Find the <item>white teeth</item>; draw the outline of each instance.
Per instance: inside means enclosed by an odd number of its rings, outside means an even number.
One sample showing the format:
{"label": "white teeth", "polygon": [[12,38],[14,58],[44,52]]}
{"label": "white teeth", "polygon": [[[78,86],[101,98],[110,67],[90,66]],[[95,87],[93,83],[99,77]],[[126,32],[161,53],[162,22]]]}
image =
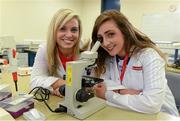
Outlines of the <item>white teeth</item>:
{"label": "white teeth", "polygon": [[108,51],[111,51],[113,49],[107,48]]}
{"label": "white teeth", "polygon": [[106,49],[111,50],[113,49],[113,47],[109,47]]}
{"label": "white teeth", "polygon": [[111,48],[113,47],[109,48],[106,49],[110,50],[113,49]]}
{"label": "white teeth", "polygon": [[74,41],[72,41],[68,39],[66,39],[62,40],[66,43],[72,43]]}
{"label": "white teeth", "polygon": [[107,47],[108,52],[109,51],[112,51],[114,49],[115,45],[114,45]]}

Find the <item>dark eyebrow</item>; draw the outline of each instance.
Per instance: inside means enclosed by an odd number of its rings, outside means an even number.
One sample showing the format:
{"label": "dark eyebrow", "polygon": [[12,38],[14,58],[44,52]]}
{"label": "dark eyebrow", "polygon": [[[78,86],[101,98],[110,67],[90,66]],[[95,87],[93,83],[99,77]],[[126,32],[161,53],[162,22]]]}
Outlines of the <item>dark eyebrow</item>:
{"label": "dark eyebrow", "polygon": [[106,34],[112,31],[110,30],[108,30],[104,33]]}
{"label": "dark eyebrow", "polygon": [[74,26],[71,28],[78,28],[80,27]]}
{"label": "dark eyebrow", "polygon": [[[106,34],[112,31],[113,30],[108,30],[104,32]],[[102,35],[98,35],[96,36],[100,36]]]}

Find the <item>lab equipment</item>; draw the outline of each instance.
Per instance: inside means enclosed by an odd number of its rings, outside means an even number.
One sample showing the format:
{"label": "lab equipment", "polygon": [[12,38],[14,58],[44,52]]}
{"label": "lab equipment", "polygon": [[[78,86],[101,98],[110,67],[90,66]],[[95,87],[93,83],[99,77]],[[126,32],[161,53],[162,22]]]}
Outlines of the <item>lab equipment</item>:
{"label": "lab equipment", "polygon": [[13,80],[15,84],[15,88],[17,92],[18,91],[18,87],[17,82],[18,78],[17,77],[17,72],[12,72]]}
{"label": "lab equipment", "polygon": [[18,91],[18,87],[17,82],[18,81],[17,74],[17,54],[15,49],[13,48],[12,48],[8,50],[9,64],[10,68],[9,66],[9,70],[12,74],[13,80],[15,84],[15,88],[17,92]]}
{"label": "lab equipment", "polygon": [[90,51],[85,51],[81,53],[80,59],[76,61],[68,62],[66,65],[67,69],[66,72],[66,76],[65,95],[65,100],[61,103],[60,104],[60,108],[63,108],[64,106],[65,110],[63,111],[67,111],[67,114],[69,114],[79,119],[84,119],[86,118],[97,111],[105,107],[105,101],[99,98],[93,96],[92,93],[90,93],[83,89],[82,84],[82,78],[86,78],[82,76],[86,68],[91,66],[94,65],[96,59],[98,55],[98,53],[96,52],[100,45],[103,39],[102,38],[98,38],[98,40]]}
{"label": "lab equipment", "polygon": [[180,59],[177,59],[174,64],[175,64],[175,68],[179,68],[180,66]]}
{"label": "lab equipment", "polygon": [[[84,95],[85,97],[82,98],[87,98],[89,99],[91,97],[88,97],[92,95],[93,98],[94,94],[93,91],[91,94],[92,88],[95,84],[97,84],[102,82],[105,80],[102,79],[89,76],[84,76],[86,75],[82,76],[82,85],[81,85],[83,90],[86,90],[85,94],[86,93],[87,93],[87,97]],[[65,85],[63,85],[59,87],[59,91],[61,95],[65,96]],[[65,80],[66,79],[65,76],[65,74],[63,79]]]}
{"label": "lab equipment", "polygon": [[17,72],[19,76],[27,76],[31,74],[32,68],[33,67],[18,67],[18,68]]}

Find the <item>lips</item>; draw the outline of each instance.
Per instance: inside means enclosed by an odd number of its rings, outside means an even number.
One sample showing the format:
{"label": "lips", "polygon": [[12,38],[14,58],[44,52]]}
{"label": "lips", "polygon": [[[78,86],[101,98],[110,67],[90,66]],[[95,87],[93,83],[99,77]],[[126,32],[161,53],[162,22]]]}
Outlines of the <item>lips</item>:
{"label": "lips", "polygon": [[63,38],[63,42],[67,44],[71,44],[73,41],[74,40],[64,39]]}
{"label": "lips", "polygon": [[114,46],[112,45],[105,48],[109,51],[112,51],[114,49],[115,45]]}

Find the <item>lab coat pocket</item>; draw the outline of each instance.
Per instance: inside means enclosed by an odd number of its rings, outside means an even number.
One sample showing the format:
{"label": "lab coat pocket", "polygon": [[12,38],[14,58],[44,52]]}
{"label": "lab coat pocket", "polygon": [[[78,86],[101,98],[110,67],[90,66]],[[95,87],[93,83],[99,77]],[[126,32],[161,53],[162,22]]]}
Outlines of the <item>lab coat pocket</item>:
{"label": "lab coat pocket", "polygon": [[142,89],[143,87],[143,67],[141,66],[132,66],[127,68],[126,77],[126,81],[129,88],[138,89]]}
{"label": "lab coat pocket", "polygon": [[141,71],[143,70],[143,67],[141,66],[132,66],[132,70]]}

